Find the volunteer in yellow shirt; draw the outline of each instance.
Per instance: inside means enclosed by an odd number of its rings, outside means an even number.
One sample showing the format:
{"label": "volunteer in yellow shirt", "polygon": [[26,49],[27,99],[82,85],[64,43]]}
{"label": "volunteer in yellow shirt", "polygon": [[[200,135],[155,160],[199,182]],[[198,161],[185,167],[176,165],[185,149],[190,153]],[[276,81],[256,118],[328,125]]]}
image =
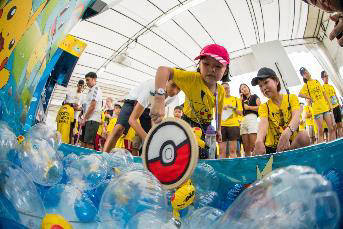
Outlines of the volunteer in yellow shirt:
{"label": "volunteer in yellow shirt", "polygon": [[329,137],[329,142],[336,138],[331,115],[332,107],[321,84],[317,80],[313,80],[309,72],[304,68],[304,67],[300,68],[300,73],[303,77],[304,83],[305,83],[300,92],[299,97],[311,100],[314,117],[314,121],[315,121],[318,127],[318,143],[323,142],[323,131],[324,133],[323,124],[324,119],[328,125]]}
{"label": "volunteer in yellow shirt", "polygon": [[314,125],[314,118],[313,111],[311,105],[311,101],[308,99],[306,99],[306,102],[307,104],[304,108],[304,114],[306,126],[306,129],[308,133],[310,138],[311,144],[315,144],[316,142],[316,135]]}
{"label": "volunteer in yellow shirt", "polygon": [[[165,88],[168,80],[172,79],[177,86],[185,93],[185,100],[182,118],[193,127],[200,127],[204,134],[214,118],[216,122],[217,137],[217,141],[221,143],[221,132],[220,130],[223,105],[225,95],[224,88],[218,83],[228,71],[229,55],[225,48],[216,44],[206,45],[202,50],[200,54],[195,60],[200,60],[199,65],[199,72],[192,72],[180,70],[175,68],[161,67],[158,68],[155,79],[155,90],[158,91]],[[164,107],[165,97],[159,95],[154,97],[154,102],[151,111],[151,117],[153,122],[160,123],[163,119],[165,111]],[[208,152],[200,150],[200,158],[208,158]]]}
{"label": "volunteer in yellow shirt", "polygon": [[255,147],[255,154],[259,154],[281,152],[287,150],[294,149],[306,146],[310,144],[310,140],[308,134],[304,131],[300,131],[298,130],[300,119],[300,106],[299,101],[296,95],[292,94],[285,95],[280,93],[281,88],[280,81],[273,70],[269,68],[261,68],[258,72],[257,77],[253,78],[251,84],[254,86],[259,85],[261,91],[269,100],[265,103],[261,104],[258,112],[260,119]]}
{"label": "volunteer in yellow shirt", "polygon": [[336,125],[336,130],[337,138],[339,138],[343,136],[342,122],[342,118],[339,100],[337,96],[336,92],[333,86],[329,84],[328,83],[328,74],[324,71],[321,72],[321,77],[324,83],[323,87],[326,94],[330,102],[333,109],[333,114]]}
{"label": "volunteer in yellow shirt", "polygon": [[[225,91],[224,103],[222,119],[221,124],[222,142],[220,144],[220,154],[223,159],[228,157],[232,158],[236,158],[237,148],[237,141],[240,136],[240,128],[239,117],[242,113],[243,110],[241,100],[238,98],[230,95],[230,87],[228,83],[223,83],[222,86],[224,87]],[[229,152],[227,152],[227,143],[229,146]]]}
{"label": "volunteer in yellow shirt", "polygon": [[60,132],[60,133],[62,137],[62,142],[66,144],[70,144],[70,137],[71,125],[73,121],[74,123],[74,110],[70,103],[65,103],[59,110],[56,119],[57,127],[57,131]]}

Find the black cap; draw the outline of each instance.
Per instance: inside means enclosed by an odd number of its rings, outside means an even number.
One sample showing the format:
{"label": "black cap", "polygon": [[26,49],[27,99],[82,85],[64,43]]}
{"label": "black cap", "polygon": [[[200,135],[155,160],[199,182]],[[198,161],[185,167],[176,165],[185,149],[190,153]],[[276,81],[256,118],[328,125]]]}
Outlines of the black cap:
{"label": "black cap", "polygon": [[275,71],[269,68],[265,67],[262,68],[258,71],[257,76],[253,78],[251,82],[252,86],[254,86],[258,85],[258,82],[259,80],[268,78],[272,76],[276,76],[276,75]]}
{"label": "black cap", "polygon": [[78,83],[78,85],[84,85],[84,80],[79,80]]}
{"label": "black cap", "polygon": [[322,71],[321,74],[321,78],[324,78],[326,71]]}
{"label": "black cap", "polygon": [[302,66],[299,70],[299,71],[302,77],[304,74],[306,70],[307,72],[307,69],[303,67]]}

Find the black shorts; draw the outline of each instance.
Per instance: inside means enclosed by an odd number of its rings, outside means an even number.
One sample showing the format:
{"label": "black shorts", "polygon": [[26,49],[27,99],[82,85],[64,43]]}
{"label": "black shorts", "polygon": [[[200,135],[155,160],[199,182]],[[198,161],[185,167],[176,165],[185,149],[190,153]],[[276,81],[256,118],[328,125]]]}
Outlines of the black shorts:
{"label": "black shorts", "polygon": [[235,141],[239,139],[240,135],[240,128],[237,126],[230,127],[222,126],[221,128],[222,140],[223,142],[230,141]]}
{"label": "black shorts", "polygon": [[[116,124],[118,124],[122,125],[125,129],[124,134],[128,134],[127,133],[130,127],[129,122],[129,118],[133,110],[136,103],[136,101],[134,100],[125,100],[117,120]],[[151,118],[149,114],[150,113],[150,109],[145,109],[143,113],[139,119],[140,121],[140,123],[145,132],[148,133],[152,126],[151,123]]]}
{"label": "black shorts", "polygon": [[[205,134],[207,129],[210,124],[211,123],[200,124],[196,122],[195,122],[187,116],[186,115],[182,115],[181,119],[182,119],[188,123],[192,128],[196,127],[200,127],[198,128],[202,129],[202,133],[203,133],[201,137],[202,140],[205,140]],[[205,145],[205,148],[200,148],[199,146],[199,159],[208,159],[209,157],[209,149],[207,145]],[[217,155],[216,156],[217,158]]]}
{"label": "black shorts", "polygon": [[271,154],[276,153],[277,148],[276,150],[276,148],[268,147],[266,145],[265,149],[266,147],[266,154]]}
{"label": "black shorts", "polygon": [[334,118],[336,123],[338,123],[342,122],[342,118],[340,106],[338,106],[334,108],[333,111]]}
{"label": "black shorts", "polygon": [[80,136],[80,140],[81,142],[94,145],[95,144],[95,140],[96,136],[100,123],[95,121],[90,120],[92,121],[87,121],[83,127],[82,128],[82,135]]}

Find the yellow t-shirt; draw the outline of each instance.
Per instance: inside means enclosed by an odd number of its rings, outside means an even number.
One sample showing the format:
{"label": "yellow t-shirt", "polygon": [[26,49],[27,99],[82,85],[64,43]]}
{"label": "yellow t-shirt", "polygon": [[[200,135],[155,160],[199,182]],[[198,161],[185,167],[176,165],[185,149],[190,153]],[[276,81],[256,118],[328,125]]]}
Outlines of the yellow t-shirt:
{"label": "yellow t-shirt", "polygon": [[97,135],[101,136],[103,132],[104,125],[105,119],[105,114],[106,113],[102,112],[101,117],[101,124],[99,126],[97,133]]}
{"label": "yellow t-shirt", "polygon": [[112,131],[117,121],[117,118],[115,117],[113,118],[111,118],[109,123],[107,127],[107,132],[109,135]]}
{"label": "yellow t-shirt", "polygon": [[300,92],[300,94],[306,95],[311,97],[312,101],[313,114],[315,115],[323,113],[329,111],[329,106],[326,101],[324,95],[324,90],[320,83],[316,80],[309,80],[302,88]]}
{"label": "yellow t-shirt", "polygon": [[304,114],[305,116],[306,117],[306,113],[310,113],[311,114],[311,118],[306,118],[305,118],[306,126],[313,126],[314,124],[314,119],[313,110],[311,106],[306,106],[308,105],[304,106]]}
{"label": "yellow t-shirt", "polygon": [[[135,132],[133,128],[131,127],[130,126],[128,133],[126,135],[122,135],[117,141],[115,148],[125,148],[124,140],[127,140],[132,141],[135,136]],[[112,118],[109,123],[107,127],[107,133],[110,134],[114,128],[115,125],[117,121],[117,118]]]}
{"label": "yellow t-shirt", "polygon": [[[267,133],[265,140],[265,145],[269,147],[276,148],[279,142],[279,139],[283,130],[288,126],[291,120],[292,116],[292,112],[300,109],[299,101],[297,96],[293,94],[289,95],[284,95],[280,107],[274,103],[269,99],[266,103],[260,104],[258,112],[260,118],[268,118],[268,124],[269,122]],[[291,138],[291,139],[295,139],[296,132]]]}
{"label": "yellow t-shirt", "polygon": [[70,126],[73,121],[74,123],[74,110],[70,105],[66,104],[67,105],[63,105],[59,110],[56,119],[57,127],[57,131],[60,132],[62,138],[62,142],[68,144],[70,143]]}
{"label": "yellow t-shirt", "polygon": [[[178,87],[185,93],[185,101],[183,111],[183,113],[193,121],[197,123],[210,123],[215,117],[214,109],[216,108],[216,97],[205,84],[202,78],[200,73],[194,72],[185,71],[177,69],[173,69],[174,73],[173,80]],[[225,92],[223,86],[217,83],[218,93],[217,97],[218,99],[218,114],[222,114]]]}
{"label": "yellow t-shirt", "polygon": [[237,111],[241,111],[243,110],[242,105],[242,103],[240,99],[236,97],[232,96],[228,97],[224,97],[224,108],[226,105],[230,105],[236,108],[236,111],[234,110],[230,117],[225,120],[222,120],[222,126],[232,127],[235,126],[240,126],[239,120],[239,116],[236,112]]}
{"label": "yellow t-shirt", "polygon": [[335,90],[333,86],[328,84],[324,84],[323,87],[326,94],[332,106],[332,108],[334,108],[338,106],[339,106],[339,104],[337,96]]}

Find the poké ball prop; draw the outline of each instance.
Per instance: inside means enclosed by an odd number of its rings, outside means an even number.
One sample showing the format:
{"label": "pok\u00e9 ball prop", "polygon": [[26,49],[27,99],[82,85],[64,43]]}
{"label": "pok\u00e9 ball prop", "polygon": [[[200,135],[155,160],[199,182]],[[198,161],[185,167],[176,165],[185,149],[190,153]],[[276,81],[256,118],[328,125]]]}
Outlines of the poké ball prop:
{"label": "pok\u00e9 ball prop", "polygon": [[148,170],[160,181],[164,188],[169,189],[173,189],[178,187],[189,179],[193,172],[198,161],[198,154],[199,156],[198,146],[195,135],[188,123],[180,119],[168,118],[159,124],[154,126],[149,132],[144,143],[143,148],[142,159],[144,167]]}
{"label": "pok\u00e9 ball prop", "polygon": [[34,184],[31,180],[30,176],[23,170],[19,167],[8,161],[0,161],[0,216],[14,221],[19,223],[29,228],[39,228],[41,222],[41,218],[45,215],[43,203],[38,193]]}
{"label": "pok\u00e9 ball prop", "polygon": [[28,174],[32,177],[34,182],[44,186],[51,186],[57,184],[61,180],[63,173],[63,165],[60,157],[57,152],[48,142],[43,139],[29,137],[25,139],[21,145],[22,149],[19,155],[19,159],[22,167],[25,171]]}
{"label": "pok\u00e9 ball prop", "polygon": [[70,225],[68,221],[66,221],[61,215],[55,214],[47,214],[43,219],[41,228],[44,229],[55,229],[53,228],[60,229],[60,228],[67,229],[72,229],[71,223]]}

